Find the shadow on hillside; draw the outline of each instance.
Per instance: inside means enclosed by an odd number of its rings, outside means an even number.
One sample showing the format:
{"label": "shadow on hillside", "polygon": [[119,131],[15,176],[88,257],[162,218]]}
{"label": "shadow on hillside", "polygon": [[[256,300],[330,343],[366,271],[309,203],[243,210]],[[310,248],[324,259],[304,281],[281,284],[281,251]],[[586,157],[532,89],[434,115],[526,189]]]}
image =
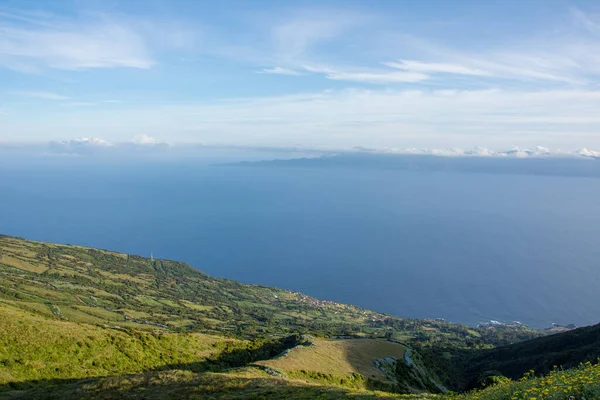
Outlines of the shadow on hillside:
{"label": "shadow on hillside", "polygon": [[[275,341],[257,341],[247,347],[239,348],[234,343],[230,343],[218,354],[210,358],[189,363],[168,364],[137,374],[77,379],[56,379],[19,382],[0,385],[0,399],[51,399],[96,398],[108,399],[129,398],[159,399],[168,398],[232,398],[247,398],[242,394],[251,391],[253,398],[300,398],[304,399],[317,397],[328,399],[338,399],[347,398],[352,386],[344,387],[343,383],[331,381],[328,376],[306,376],[306,382],[313,382],[305,385],[302,381],[291,381],[275,376],[268,376],[257,370],[239,370],[227,375],[228,371],[247,366],[257,361],[271,359],[294,347],[309,344],[300,335],[294,335]],[[390,385],[368,379],[363,383],[368,390],[391,390]],[[353,395],[353,399],[372,398],[372,396],[359,396]]]}
{"label": "shadow on hillside", "polygon": [[[243,367],[257,361],[271,359],[286,350],[302,344],[301,335],[293,335],[278,340],[264,341],[256,341],[245,347],[238,347],[233,343],[227,343],[219,353],[211,357],[196,362],[169,364],[157,367],[139,374],[123,375],[125,377],[137,377],[141,375],[147,377],[169,371],[175,371],[195,373],[208,372],[224,372],[231,369]],[[11,396],[20,396],[19,392],[25,392],[29,395],[21,398],[31,398],[29,391],[39,388],[50,391],[54,388],[63,388],[72,386],[78,390],[85,385],[93,385],[98,382],[108,382],[127,378],[118,377],[100,377],[77,379],[56,379],[16,382],[0,385],[0,400],[6,398],[3,394],[11,393]],[[47,398],[42,396],[37,398]]]}
{"label": "shadow on hillside", "polygon": [[249,398],[266,400],[284,398],[288,400],[301,399],[345,399],[366,400],[376,397],[368,393],[357,394],[348,389],[339,387],[311,385],[286,380],[282,378],[255,376],[233,375],[221,373],[203,373],[197,374],[190,371],[171,370],[169,371],[148,371],[141,374],[80,379],[51,380],[4,385],[0,385],[0,399],[29,400],[65,400],[85,398],[90,399],[143,399],[147,400],[178,399],[245,399]]}
{"label": "shadow on hillside", "polygon": [[300,335],[292,335],[276,341],[263,341],[253,342],[249,347],[237,347],[233,344],[214,356],[196,362],[188,363],[170,364],[156,368],[156,370],[183,370],[195,372],[218,372],[225,371],[229,369],[242,367],[257,361],[270,359],[279,355],[284,351],[303,344],[303,342]]}
{"label": "shadow on hillside", "polygon": [[[501,375],[515,380],[519,379],[530,371],[534,371],[535,375],[539,376],[548,374],[556,366],[566,369],[576,367],[581,363],[589,362],[596,363],[600,357],[600,324],[592,326],[585,327],[562,333],[550,335],[530,340],[486,350],[443,349],[445,348],[429,349],[424,355],[428,356],[428,364],[437,363],[444,364],[449,377],[453,382],[453,390],[458,391],[470,390],[479,387],[486,377],[494,375]],[[451,361],[447,360],[444,354],[452,354]]]}

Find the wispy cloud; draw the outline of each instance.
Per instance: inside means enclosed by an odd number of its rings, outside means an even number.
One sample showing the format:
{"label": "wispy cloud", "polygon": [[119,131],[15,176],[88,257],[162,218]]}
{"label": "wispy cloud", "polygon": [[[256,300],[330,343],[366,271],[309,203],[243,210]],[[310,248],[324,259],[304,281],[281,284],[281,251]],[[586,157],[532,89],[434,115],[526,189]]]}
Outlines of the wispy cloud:
{"label": "wispy cloud", "polygon": [[478,80],[487,79],[495,82],[499,79],[521,83],[538,82],[547,84],[586,85],[597,83],[600,78],[600,16],[584,12],[578,9],[571,9],[572,18],[564,20],[564,27],[544,32],[533,32],[517,41],[500,42],[481,50],[470,49],[467,45],[462,48],[439,44],[435,40],[410,37],[405,38],[404,44],[419,54],[419,58],[383,63],[388,66],[408,71],[416,71],[432,74],[459,74],[472,77]]}
{"label": "wispy cloud", "polygon": [[301,75],[301,73],[295,70],[287,68],[278,67],[275,67],[271,68],[266,68],[259,71],[256,73],[265,74],[288,75]]}
{"label": "wispy cloud", "polygon": [[38,91],[11,91],[10,94],[20,96],[48,100],[66,100],[70,97],[61,95],[55,93]]}
{"label": "wispy cloud", "polygon": [[442,63],[431,63],[412,60],[400,60],[396,62],[384,62],[383,64],[389,67],[411,72],[432,73],[454,74],[484,76],[489,75],[489,73],[480,69],[471,68],[461,65]]}
{"label": "wispy cloud", "polygon": [[476,53],[463,52],[435,45],[422,40],[415,43],[420,49],[424,58],[431,59],[438,59],[439,61],[408,60],[402,59],[395,61],[377,61],[387,69],[378,69],[356,65],[341,67],[330,65],[316,67],[303,65],[304,70],[315,73],[323,74],[329,79],[365,82],[377,84],[394,83],[412,83],[421,82],[436,78],[448,87],[455,84],[454,78],[461,77],[461,82],[465,82],[465,79],[472,78],[477,82],[496,82],[500,80],[519,82],[542,82],[575,85],[581,86],[599,79],[600,75],[600,33],[596,41],[564,42],[530,44],[531,49],[507,49]]}
{"label": "wispy cloud", "polygon": [[423,81],[429,79],[428,75],[419,72],[407,71],[385,70],[373,70],[375,69],[363,70],[350,69],[344,70],[339,70],[328,67],[308,66],[304,66],[303,69],[312,73],[324,75],[326,79],[334,80],[354,82],[378,84],[407,83],[413,83]]}
{"label": "wispy cloud", "polygon": [[127,25],[106,17],[98,17],[85,20],[72,21],[68,20],[40,20],[28,22],[27,26],[13,24],[9,23],[0,30],[0,63],[8,68],[17,63],[41,68],[80,69],[117,67],[150,68],[154,62],[149,53],[143,38]]}
{"label": "wispy cloud", "polygon": [[326,74],[326,78],[333,80],[380,84],[399,83],[410,83],[419,82],[428,79],[430,76],[417,72],[331,72]]}
{"label": "wispy cloud", "polygon": [[80,107],[84,107],[95,106],[99,103],[89,102],[69,102],[63,104],[67,106]]}
{"label": "wispy cloud", "polygon": [[596,34],[600,34],[600,15],[592,15],[588,14],[577,8],[571,8],[571,14],[576,24],[578,24],[589,31]]}
{"label": "wispy cloud", "polygon": [[[263,56],[269,65],[278,60],[278,67],[271,69],[272,73],[284,73],[283,71],[298,71],[308,64],[314,73],[323,74],[327,79],[378,84],[415,83],[436,79],[436,83],[451,86],[458,78],[462,83],[472,81],[478,83],[485,82],[496,84],[499,80],[526,83],[541,83],[561,85],[586,85],[598,80],[600,76],[600,17],[573,8],[571,20],[564,20],[570,30],[570,34],[548,32],[530,35],[517,42],[501,42],[478,50],[472,49],[468,46],[454,47],[437,43],[434,39],[426,39],[400,33],[397,29],[386,27],[380,30],[378,24],[385,19],[346,13],[337,18],[335,13],[305,13],[288,20],[275,22],[270,32],[274,46],[264,50]],[[369,59],[361,54],[370,50],[355,48],[354,54],[344,54],[342,50],[357,43],[388,43],[386,48],[378,45],[377,57]],[[412,54],[411,58],[397,58],[398,52]],[[382,40],[381,32],[393,36],[393,40]],[[331,45],[335,45],[338,51],[331,53]]]}
{"label": "wispy cloud", "polygon": [[305,57],[315,46],[323,44],[336,38],[348,31],[364,24],[370,17],[365,14],[335,10],[320,9],[318,10],[304,11],[295,13],[292,17],[275,24],[270,31],[271,39],[274,43],[279,58],[286,60],[292,60]]}
{"label": "wispy cloud", "polygon": [[[409,83],[418,83],[434,79],[448,87],[453,87],[455,77],[462,76],[461,82],[468,82],[467,78],[477,78],[476,82],[495,82],[500,79],[518,82],[531,81],[549,82],[576,85],[584,85],[586,81],[585,75],[567,67],[559,68],[560,63],[567,64],[567,60],[559,60],[556,56],[553,64],[552,57],[530,56],[506,53],[507,54],[477,58],[459,56],[453,57],[463,63],[430,62],[411,60],[403,60],[396,62],[381,62],[387,69],[379,69],[354,66],[341,68],[333,66],[321,67],[303,67],[307,71],[324,75],[327,79],[378,84]],[[496,58],[504,61],[492,61]],[[538,64],[537,68],[531,64]],[[543,63],[549,67],[542,67]]]}
{"label": "wispy cloud", "polygon": [[134,68],[147,69],[156,64],[156,49],[165,48],[191,49],[197,39],[196,32],[186,26],[166,21],[150,21],[106,14],[91,13],[78,15],[72,18],[62,17],[49,13],[37,13],[18,11],[4,11],[0,10],[0,66],[24,72],[34,72],[46,68],[69,70],[79,70],[99,68]]}
{"label": "wispy cloud", "polygon": [[378,84],[411,83],[416,83],[425,81],[434,78],[437,74],[450,75],[461,75],[484,76],[491,75],[487,72],[480,69],[471,68],[461,65],[442,63],[432,63],[410,60],[401,60],[397,61],[380,63],[389,68],[381,69],[347,67],[344,69],[338,69],[331,67],[325,67],[303,66],[304,70],[318,74],[323,74],[327,79],[345,81]]}
{"label": "wispy cloud", "polygon": [[463,60],[467,68],[477,68],[487,71],[490,77],[518,81],[541,81],[563,83],[574,85],[581,85],[586,82],[579,67],[579,63],[571,58],[559,52],[554,53],[537,50],[532,52],[509,51],[464,57],[458,57]]}

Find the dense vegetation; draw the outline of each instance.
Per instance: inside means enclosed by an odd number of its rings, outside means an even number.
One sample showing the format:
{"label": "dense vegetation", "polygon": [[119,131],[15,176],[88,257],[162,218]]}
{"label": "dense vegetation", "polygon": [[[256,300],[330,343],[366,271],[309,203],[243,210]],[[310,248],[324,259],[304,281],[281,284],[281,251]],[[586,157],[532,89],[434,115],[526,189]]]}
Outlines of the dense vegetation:
{"label": "dense vegetation", "polygon": [[512,379],[517,379],[530,371],[538,376],[548,374],[557,366],[564,368],[576,368],[580,363],[591,362],[596,362],[600,356],[600,325],[577,329],[557,335],[552,335],[531,341],[480,351],[458,351],[460,360],[455,359],[455,365],[460,368],[463,381],[463,387],[476,387],[483,377],[493,372]]}
{"label": "dense vegetation", "polygon": [[536,377],[533,370],[517,381],[512,381],[507,378],[496,380],[495,384],[483,390],[477,390],[462,396],[455,397],[467,400],[502,400],[525,399],[545,400],[600,399],[600,365],[587,362],[575,368],[567,370],[556,368],[544,377]]}
{"label": "dense vegetation", "polygon": [[184,263],[164,260],[157,260],[82,247],[35,242],[0,235],[0,302],[61,320],[115,327],[157,331],[223,333],[245,338],[296,333],[309,333],[322,336],[349,335],[385,337],[428,345],[447,345],[453,347],[483,348],[515,342],[539,336],[539,332],[523,327],[473,328],[437,320],[419,320],[399,318],[345,304],[319,300],[297,292],[262,286],[242,284],[234,281],[211,277]]}
{"label": "dense vegetation", "polygon": [[590,362],[595,364],[600,356],[600,325],[595,325],[522,342],[490,349],[477,350],[440,347],[421,349],[420,353],[431,372],[455,391],[462,391],[481,387],[496,381],[496,377],[504,377],[516,380],[532,372],[537,376],[543,376],[554,370],[557,365],[564,369],[577,367],[582,363]]}
{"label": "dense vegetation", "polygon": [[[594,364],[600,355],[600,325],[548,336],[522,326],[469,327],[437,320],[416,320],[399,318],[335,302],[323,301],[295,292],[210,277],[184,263],[152,259],[75,246],[56,245],[0,236],[0,398],[100,398],[203,398],[243,399],[247,398],[332,399],[349,398],[480,399],[599,399],[599,367]],[[456,391],[488,387],[461,395],[441,394],[447,388]],[[518,378],[527,371],[527,379],[513,380]],[[565,371],[554,366],[576,368]]]}

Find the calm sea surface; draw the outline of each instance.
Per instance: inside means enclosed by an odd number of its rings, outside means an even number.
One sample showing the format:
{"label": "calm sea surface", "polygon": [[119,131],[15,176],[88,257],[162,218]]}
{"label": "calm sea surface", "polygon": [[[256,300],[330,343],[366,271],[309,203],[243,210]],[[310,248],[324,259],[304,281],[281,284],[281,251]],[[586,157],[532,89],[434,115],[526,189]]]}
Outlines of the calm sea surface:
{"label": "calm sea surface", "polygon": [[184,261],[212,275],[296,290],[324,299],[346,302],[388,313],[408,317],[437,317],[472,324],[492,319],[507,322],[517,320],[540,328],[556,323],[596,324],[600,319],[600,179],[587,178],[399,171],[341,168],[286,168],[209,166],[192,163],[115,164],[110,166],[78,161],[5,164],[0,170],[0,233],[53,242],[79,244],[137,254]]}

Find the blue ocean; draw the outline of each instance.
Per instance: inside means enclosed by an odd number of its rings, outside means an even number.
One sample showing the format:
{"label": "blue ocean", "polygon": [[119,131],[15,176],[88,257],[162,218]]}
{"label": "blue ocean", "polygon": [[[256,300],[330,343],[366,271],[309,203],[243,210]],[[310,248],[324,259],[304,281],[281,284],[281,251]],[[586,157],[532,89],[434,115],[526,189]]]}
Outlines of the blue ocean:
{"label": "blue ocean", "polygon": [[7,161],[0,163],[0,233],[37,240],[84,245],[142,255],[184,261],[211,275],[304,292],[315,297],[348,303],[404,317],[430,317],[471,324],[492,320],[504,322],[520,321],[534,327],[547,327],[552,323],[586,325],[600,322],[600,179],[593,177],[427,170],[315,166],[223,165],[197,160],[116,162],[84,158]]}

